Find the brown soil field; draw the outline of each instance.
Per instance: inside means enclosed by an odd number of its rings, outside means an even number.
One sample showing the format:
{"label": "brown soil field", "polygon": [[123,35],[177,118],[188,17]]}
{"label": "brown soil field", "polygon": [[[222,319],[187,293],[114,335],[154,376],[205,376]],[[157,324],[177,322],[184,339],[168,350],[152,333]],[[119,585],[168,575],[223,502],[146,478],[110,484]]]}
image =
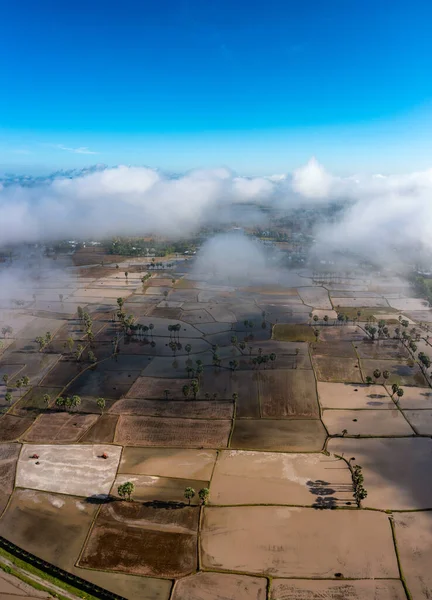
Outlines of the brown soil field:
{"label": "brown soil field", "polygon": [[335,326],[331,326],[319,327],[320,331],[320,343],[327,342],[344,342],[351,341],[351,342],[364,340],[366,334],[360,327],[351,325],[337,325]]}
{"label": "brown soil field", "polygon": [[298,293],[303,302],[307,305],[314,308],[326,309],[330,310],[332,309],[332,305],[330,301],[328,292],[325,288],[316,286],[318,287],[299,287],[297,290]]}
{"label": "brown soil field", "polygon": [[271,600],[320,600],[320,599],[331,600],[406,600],[406,595],[401,581],[389,580],[378,580],[374,581],[368,580],[337,581],[321,580],[323,581],[275,579],[272,583],[271,594]]}
{"label": "brown soil field", "polygon": [[89,365],[79,362],[73,361],[61,360],[44,378],[41,382],[41,385],[45,387],[58,387],[62,388],[65,386],[85,368]]}
{"label": "brown soil field", "polygon": [[313,355],[313,364],[317,378],[320,381],[362,383],[361,373],[358,360],[345,358],[336,358],[329,356]]}
{"label": "brown soil field", "polygon": [[102,506],[80,560],[80,566],[91,568],[126,572],[138,575],[147,575],[159,577],[176,577],[186,575],[196,570],[197,562],[197,532],[199,511],[197,507],[186,507],[175,510],[169,510],[147,506],[134,502],[113,502]]}
{"label": "brown soil field", "polygon": [[76,442],[97,420],[99,416],[92,414],[86,414],[62,412],[50,412],[39,416],[25,436],[25,440],[29,442],[43,442],[48,443],[59,442]]}
{"label": "brown soil field", "polygon": [[272,338],[279,341],[298,342],[311,342],[315,341],[315,337],[313,331],[314,328],[307,325],[289,324],[279,323],[273,326],[273,331]]}
{"label": "brown soil field", "polygon": [[404,410],[403,413],[411,425],[418,434],[423,435],[432,435],[432,410]]}
{"label": "brown soil field", "polygon": [[327,436],[320,420],[290,420],[250,419],[236,419],[230,447],[234,449],[300,452],[320,452]]}
{"label": "brown soil field", "polygon": [[180,320],[182,313],[181,308],[170,308],[166,307],[162,308],[155,307],[155,308],[149,310],[147,314],[151,317],[156,318],[169,319]]}
{"label": "brown soil field", "polygon": [[[16,483],[17,487],[36,489],[51,492],[88,497],[109,493],[115,477],[120,458],[121,448],[114,446],[109,447],[100,445],[64,445],[60,446],[27,444],[23,446],[17,468]],[[105,459],[100,458],[103,452],[107,452],[109,458]],[[38,465],[32,457],[35,453],[39,456]]]}
{"label": "brown soil field", "polygon": [[198,491],[203,488],[208,488],[209,481],[175,478],[160,477],[151,475],[141,475],[119,474],[114,483],[112,489],[112,495],[117,496],[117,492],[118,486],[128,481],[132,482],[135,486],[133,496],[134,501],[149,503],[148,502],[188,503],[184,496],[184,490],[189,486],[193,488],[197,493],[195,497],[191,500],[191,505],[198,506],[201,502],[198,496]]}
{"label": "brown soil field", "polygon": [[149,400],[128,398],[117,401],[110,410],[110,413],[126,415],[164,417],[215,419],[233,419],[234,402],[229,400]]}
{"label": "brown soil field", "polygon": [[395,405],[382,385],[349,384],[343,383],[317,382],[319,400],[323,408],[342,409],[394,409]]}
{"label": "brown soil field", "polygon": [[33,418],[27,417],[20,417],[9,414],[4,414],[0,419],[0,442],[4,442],[13,441],[21,437],[24,433],[31,425],[33,422]]}
{"label": "brown soil field", "polygon": [[322,419],[324,424],[330,435],[341,435],[344,429],[348,431],[347,436],[410,436],[414,434],[412,429],[400,411],[395,408],[387,410],[350,410],[328,409],[323,411]]}
{"label": "brown soil field", "polygon": [[359,357],[363,359],[372,359],[376,360],[385,359],[394,360],[405,359],[409,357],[408,353],[401,343],[396,340],[388,339],[390,340],[372,341],[373,340],[359,342],[355,345]]}
{"label": "brown soil field", "polygon": [[200,394],[210,393],[212,395],[217,392],[219,398],[228,399],[232,398],[233,393],[237,393],[239,397],[236,403],[236,418],[250,417],[255,418],[260,418],[260,411],[258,395],[258,371],[237,371],[233,373],[227,370],[213,369],[208,373],[205,373]]}
{"label": "brown soil field", "polygon": [[67,395],[91,396],[117,399],[126,394],[130,387],[140,374],[138,370],[134,371],[114,370],[113,365],[111,370],[94,370],[89,369],[82,373],[67,389]]}
{"label": "brown soil field", "polygon": [[411,368],[406,361],[399,360],[397,361],[390,360],[375,360],[361,359],[361,366],[364,376],[373,376],[373,370],[378,369],[382,372],[387,369],[390,373],[390,377],[387,381],[390,388],[393,383],[397,383],[403,386],[414,386],[429,387],[418,365],[414,364]]}
{"label": "brown soil field", "polygon": [[344,462],[332,456],[325,456],[321,454],[291,454],[260,452],[222,451],[218,457],[211,484],[210,503],[215,504],[280,504],[328,507],[344,506],[348,503],[354,505],[352,481],[350,471]]}
{"label": "brown soil field", "polygon": [[130,600],[169,600],[172,586],[171,580],[144,577],[116,572],[99,571],[75,566],[71,572],[88,581],[90,581],[103,588]]}
{"label": "brown soil field", "polygon": [[16,467],[17,462],[21,448],[21,444],[10,443],[12,444],[0,444],[0,517],[6,506],[14,487]]}
{"label": "brown soil field", "polygon": [[212,450],[173,449],[163,448],[158,449],[150,448],[145,448],[125,447],[122,454],[121,461],[118,471],[120,473],[149,475],[171,477],[177,477],[185,479],[197,479],[210,481],[216,457],[216,452]]}
{"label": "brown soil field", "polygon": [[431,551],[432,547],[432,512],[417,512],[415,513],[400,513],[394,515],[395,528],[401,566],[403,572],[410,592],[412,596],[413,600],[430,600],[432,592],[432,582],[431,563],[432,555]]}
{"label": "brown soil field", "polygon": [[266,578],[256,578],[248,576],[217,573],[210,573],[200,572],[193,575],[189,576],[177,581],[175,584],[171,600],[265,600],[267,583]]}
{"label": "brown soil field", "polygon": [[312,371],[304,370],[267,370],[259,373],[258,378],[259,398],[261,404],[262,416],[270,418],[319,418],[319,408],[317,399],[316,384],[314,375]]}
{"label": "brown soil field", "polygon": [[120,255],[108,254],[104,249],[100,249],[96,247],[89,248],[81,248],[75,252],[72,257],[73,262],[75,266],[92,265],[100,266],[100,274],[96,275],[90,274],[93,269],[85,269],[83,273],[85,277],[92,276],[102,276],[109,272],[114,272],[119,271],[115,267],[101,266],[102,262],[109,264],[114,263],[122,263],[127,257]]}
{"label": "brown soil field", "polygon": [[147,417],[120,416],[117,427],[115,441],[123,445],[140,446],[159,446],[193,448],[226,448],[231,427],[231,421],[225,420],[183,419]]}
{"label": "brown soil field", "polygon": [[432,481],[428,476],[432,455],[432,440],[425,438],[408,438],[392,439],[333,439],[329,441],[328,448],[329,452],[348,457],[355,457],[355,463],[363,466],[364,484],[369,496],[361,503],[366,507],[381,509],[408,510],[432,508]]}
{"label": "brown soil field", "polygon": [[20,489],[15,491],[11,501],[3,517],[0,521],[0,535],[24,549],[53,564],[70,571],[73,567],[83,544],[97,508],[96,504],[87,503],[79,498],[37,491]]}
{"label": "brown soil field", "polygon": [[345,510],[319,511],[310,508],[266,507],[247,507],[205,507],[201,535],[201,559],[204,568],[237,571],[244,573],[267,574],[284,577],[298,577],[327,578],[339,573],[348,578],[395,578],[399,576],[389,520],[387,516],[378,512]]}
{"label": "brown soil field", "polygon": [[432,409],[432,390],[423,388],[423,387],[406,386],[404,389],[404,394],[399,403],[402,409]]}
{"label": "brown soil field", "polygon": [[372,297],[368,298],[364,297],[352,297],[354,298],[332,296],[332,302],[335,307],[339,312],[339,306],[344,305],[344,311],[346,307],[347,308],[354,308],[356,309],[359,304],[363,305],[363,308],[382,308],[388,311],[389,305],[386,299],[379,297]]}
{"label": "brown soil field", "polygon": [[52,403],[61,392],[61,388],[57,388],[41,386],[35,386],[25,394],[25,395],[22,399],[15,403],[13,407],[12,413],[18,416],[23,416],[21,417],[30,416],[35,417],[39,414],[45,412],[47,409],[47,405],[43,399],[44,394],[49,394]]}
{"label": "brown soil field", "polygon": [[315,355],[321,355],[325,356],[347,358],[356,359],[357,357],[353,344],[350,342],[337,341],[333,342],[321,342],[315,343],[314,341],[311,345],[311,352]]}
{"label": "brown soil field", "polygon": [[209,322],[214,322],[213,318],[206,310],[200,309],[198,310],[182,311],[181,319],[185,322],[193,324],[197,324]]}
{"label": "brown soil field", "polygon": [[[61,356],[57,354],[37,353],[32,354],[30,353],[22,353],[18,352],[15,354],[19,355],[25,368],[21,373],[21,375],[27,375],[31,381],[31,385],[38,385],[45,376],[54,366],[58,361]],[[15,360],[12,354],[10,357],[13,362]]]}
{"label": "brown soil field", "polygon": [[223,323],[216,322],[212,323],[203,323],[197,324],[196,328],[206,336],[214,335],[220,333],[227,332],[231,332],[231,328],[232,324],[230,323]]}
{"label": "brown soil field", "polygon": [[183,398],[182,388],[185,383],[185,379],[171,379],[151,377],[138,377],[126,395],[127,398],[136,398],[159,399],[165,398],[164,390],[168,388],[171,398]]}
{"label": "brown soil field", "polygon": [[105,414],[100,416],[96,422],[84,435],[80,440],[80,442],[87,443],[112,443],[114,440],[116,426],[119,417],[116,415]]}

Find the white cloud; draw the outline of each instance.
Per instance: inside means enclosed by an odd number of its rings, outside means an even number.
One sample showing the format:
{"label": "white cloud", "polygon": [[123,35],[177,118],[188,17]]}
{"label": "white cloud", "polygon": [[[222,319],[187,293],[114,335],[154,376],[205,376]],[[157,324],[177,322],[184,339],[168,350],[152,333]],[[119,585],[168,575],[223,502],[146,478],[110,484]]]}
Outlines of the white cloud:
{"label": "white cloud", "polygon": [[64,146],[64,145],[59,144],[55,146],[57,147],[55,148],[66,151],[78,154],[90,154],[95,155],[93,154],[98,154],[98,152],[92,151],[87,147],[83,147],[73,148]]}
{"label": "white cloud", "polygon": [[334,177],[327,173],[323,166],[319,164],[315,158],[311,158],[306,165],[294,171],[292,181],[292,187],[294,191],[307,198],[316,199],[327,199],[337,181]]}
{"label": "white cloud", "polygon": [[334,200],[347,200],[346,208],[334,223],[320,223],[315,236],[319,244],[340,249],[348,247],[378,255],[391,255],[395,245],[415,246],[419,242],[432,250],[432,170],[401,175],[383,175],[339,177],[328,172],[313,158],[291,176],[239,178],[227,169],[194,170],[176,178],[170,178],[158,171],[147,168],[122,166],[95,172],[71,179],[64,177],[36,187],[5,186],[0,189],[0,243],[71,237],[101,237],[115,235],[141,235],[150,233],[176,237],[191,234],[203,225],[235,222],[242,225],[249,223],[263,223],[262,213],[248,203],[272,202],[280,208],[321,205]]}

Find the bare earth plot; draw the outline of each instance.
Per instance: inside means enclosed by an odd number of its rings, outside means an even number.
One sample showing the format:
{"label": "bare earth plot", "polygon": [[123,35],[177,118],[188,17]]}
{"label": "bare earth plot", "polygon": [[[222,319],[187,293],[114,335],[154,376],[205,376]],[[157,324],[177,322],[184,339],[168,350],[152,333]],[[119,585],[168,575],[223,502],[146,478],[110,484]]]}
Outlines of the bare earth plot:
{"label": "bare earth plot", "polygon": [[387,369],[390,374],[388,381],[389,386],[394,383],[404,386],[418,386],[429,387],[418,365],[416,364],[410,366],[407,361],[401,360],[377,360],[361,359],[361,365],[364,376],[372,376],[375,369],[378,369],[382,372]]}
{"label": "bare earth plot", "polygon": [[414,600],[429,600],[432,596],[432,574],[431,570],[432,558],[432,512],[415,512],[413,513],[404,513],[394,514],[394,519],[396,531],[396,537],[402,569],[407,582],[408,588],[411,593]]}
{"label": "bare earth plot", "polygon": [[325,288],[321,287],[302,287],[297,289],[297,291],[304,304],[314,308],[332,310],[332,305],[330,301],[328,292]]}
{"label": "bare earth plot", "polygon": [[12,444],[1,444],[0,447],[0,516],[6,506],[14,487],[15,474],[16,470],[16,466],[21,447],[19,444],[10,443]]}
{"label": "bare earth plot", "polygon": [[384,386],[378,385],[350,384],[324,382],[317,382],[319,400],[323,408],[342,409],[394,409],[395,405],[388,394],[385,390]]}
{"label": "bare earth plot", "polygon": [[231,420],[185,419],[131,416],[122,416],[119,420],[116,432],[116,442],[123,445],[140,446],[155,446],[197,448],[219,448],[227,446],[228,438],[231,428]]}
{"label": "bare earth plot", "polygon": [[215,568],[246,573],[267,574],[283,577],[309,577],[316,578],[333,577],[340,572],[344,577],[361,578],[395,578],[399,575],[388,516],[378,512],[341,510],[331,511],[318,511],[310,508],[266,507],[233,507],[227,508],[206,507],[204,511],[201,538],[202,563],[205,568]]}
{"label": "bare earth plot", "polygon": [[173,593],[172,600],[265,600],[267,583],[266,579],[241,575],[237,575],[217,573],[208,573],[201,572],[181,579],[176,582]]}
{"label": "bare earth plot", "polygon": [[321,454],[289,454],[262,452],[222,451],[219,455],[212,479],[210,503],[215,504],[270,504],[335,506],[349,502],[353,504],[352,479],[348,468],[344,462],[332,456],[329,457]]}
{"label": "bare earth plot", "polygon": [[[22,487],[87,497],[109,493],[116,474],[117,467],[120,459],[121,450],[118,446],[76,445],[52,446],[27,444],[23,446],[17,468],[16,485]],[[109,457],[104,460],[101,456],[105,451]],[[38,459],[31,458],[34,454],[39,455]]]}
{"label": "bare earth plot", "polygon": [[287,420],[255,419],[236,419],[232,436],[230,447],[236,449],[299,452],[321,452],[326,438],[325,430],[320,420],[306,419]]}
{"label": "bare earth plot", "polygon": [[231,399],[234,392],[238,394],[238,399],[236,402],[236,418],[251,417],[259,418],[260,414],[260,410],[258,394],[258,382],[259,374],[255,371],[242,371],[232,372],[225,370],[213,369],[211,373],[205,374],[200,395],[207,393],[213,394],[217,393],[219,399]]}
{"label": "bare earth plot", "polygon": [[322,419],[325,426],[330,435],[341,435],[344,429],[348,431],[347,436],[353,436],[357,435],[366,436],[409,436],[414,434],[412,429],[400,411],[395,408],[387,410],[340,410],[328,409],[323,411]]}
{"label": "bare earth plot", "polygon": [[387,340],[375,341],[369,341],[356,342],[355,346],[358,354],[361,359],[383,359],[394,360],[405,359],[409,357],[408,352],[400,342],[396,340]]}
{"label": "bare earth plot", "polygon": [[406,418],[409,422],[415,431],[420,435],[432,435],[432,410],[405,410],[403,412]]}
{"label": "bare earth plot", "polygon": [[399,401],[400,406],[403,410],[408,409],[432,409],[432,390],[425,388],[421,387],[409,386],[405,386],[404,389],[404,393],[403,397]]}
{"label": "bare earth plot", "polygon": [[353,342],[361,340],[365,337],[365,333],[360,327],[351,325],[337,325],[333,327],[329,326],[319,328],[321,333],[320,337],[320,341],[327,342],[333,341],[334,342],[340,341],[345,342],[349,341]]}
{"label": "bare earth plot", "polygon": [[93,570],[86,568],[74,567],[73,573],[104,588],[130,600],[169,600],[171,591],[172,584],[171,580],[152,578],[126,574],[118,572],[112,572]]}
{"label": "bare earth plot", "polygon": [[335,307],[356,307],[360,306],[368,308],[379,308],[384,307],[388,308],[389,306],[388,302],[384,298],[376,297],[372,298],[361,297],[363,298],[336,297],[332,296],[332,302]]}
{"label": "bare earth plot", "polygon": [[166,397],[164,391],[168,388],[171,398],[183,398],[182,388],[185,383],[185,379],[173,379],[146,377],[138,377],[126,395],[129,398],[137,398],[158,399]]}
{"label": "bare earth plot", "polygon": [[425,306],[427,309],[428,302],[423,299],[417,298],[404,298],[402,299],[390,299],[389,304],[394,308],[398,310],[405,311],[420,311],[425,310]]}
{"label": "bare earth plot", "polygon": [[432,481],[428,475],[432,458],[432,440],[425,438],[385,439],[333,439],[328,442],[328,451],[348,458],[355,457],[353,464],[358,464],[362,466],[368,497],[362,501],[363,506],[378,509],[408,510],[432,508]]}
{"label": "bare earth plot", "polygon": [[0,534],[20,547],[66,570],[70,571],[73,567],[83,544],[97,508],[96,504],[86,503],[83,499],[31,490],[16,490],[8,507],[0,522]]}
{"label": "bare earth plot", "polygon": [[259,372],[258,379],[259,398],[263,417],[274,418],[319,418],[319,410],[317,398],[315,377],[312,371],[304,370],[268,370]]}
{"label": "bare earth plot", "polygon": [[357,359],[343,358],[319,355],[313,355],[313,364],[317,377],[318,381],[327,381],[331,382],[362,383],[361,373]]}
{"label": "bare earth plot", "polygon": [[98,444],[105,443],[112,443],[114,439],[116,427],[118,420],[118,415],[103,414],[105,415],[100,416],[96,422],[84,435],[80,440],[83,443],[94,443]]}
{"label": "bare earth plot", "polygon": [[311,344],[311,350],[314,355],[319,355],[335,357],[347,358],[356,359],[357,357],[355,349],[352,342],[348,341],[335,341],[331,342],[320,341],[320,342]]}
{"label": "bare earth plot", "polygon": [[136,503],[120,502],[112,502],[102,506],[79,563],[83,567],[116,571],[160,577],[176,577],[186,575],[195,571],[197,562],[197,532],[199,511],[197,507],[185,507],[173,510],[157,509]]}
{"label": "bare earth plot", "polygon": [[[161,477],[150,475],[141,475],[119,474],[114,482],[112,490],[112,495],[117,495],[117,490],[118,486],[128,481],[133,483],[135,487],[133,496],[135,501],[142,502],[175,502],[182,503],[186,502],[184,495],[185,488],[189,486],[197,491],[208,486],[209,482],[201,480]],[[200,504],[200,500],[197,494],[191,501],[192,506]]]}
{"label": "bare earth plot", "polygon": [[231,419],[233,416],[234,402],[229,400],[149,400],[128,398],[117,401],[110,410],[110,413],[126,415],[136,415],[160,417],[194,418],[211,419]]}
{"label": "bare earth plot", "polygon": [[6,414],[0,418],[0,441],[3,442],[9,441],[13,441],[21,437],[24,433],[31,425],[33,422],[33,418],[27,417],[22,417],[14,416],[10,414]]}
{"label": "bare earth plot", "polygon": [[324,581],[275,579],[272,581],[271,594],[271,600],[373,600],[406,600],[406,595],[401,581],[387,580],[379,580],[375,581],[365,580],[337,582],[333,581]]}
{"label": "bare earth plot", "polygon": [[211,476],[216,458],[216,452],[212,450],[173,449],[163,448],[157,449],[147,448],[124,447],[118,472],[121,473],[148,475],[197,479],[209,481]]}
{"label": "bare earth plot", "polygon": [[73,414],[66,412],[49,412],[39,416],[24,437],[26,441],[30,442],[49,443],[75,442],[97,421],[98,417],[96,414],[81,414],[79,413]]}

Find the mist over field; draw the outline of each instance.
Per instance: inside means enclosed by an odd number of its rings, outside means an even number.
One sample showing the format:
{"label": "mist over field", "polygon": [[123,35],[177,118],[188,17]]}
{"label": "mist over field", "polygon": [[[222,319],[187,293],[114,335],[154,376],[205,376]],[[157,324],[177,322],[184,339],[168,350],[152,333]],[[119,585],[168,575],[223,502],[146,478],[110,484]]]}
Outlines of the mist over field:
{"label": "mist over field", "polygon": [[388,262],[394,260],[394,250],[396,246],[404,252],[430,250],[432,245],[432,170],[401,175],[381,175],[341,177],[333,175],[313,158],[307,164],[294,171],[292,175],[281,175],[270,177],[239,177],[228,169],[196,170],[177,177],[169,176],[150,168],[121,166],[88,173],[72,178],[60,177],[30,186],[4,185],[0,189],[0,244],[45,241],[67,238],[100,238],[118,235],[136,235],[151,234],[176,237],[191,235],[202,226],[236,224],[246,226],[264,224],[266,218],[259,206],[265,205],[280,210],[321,207],[340,201],[345,206],[334,219],[324,219],[316,225],[316,253],[347,248]]}

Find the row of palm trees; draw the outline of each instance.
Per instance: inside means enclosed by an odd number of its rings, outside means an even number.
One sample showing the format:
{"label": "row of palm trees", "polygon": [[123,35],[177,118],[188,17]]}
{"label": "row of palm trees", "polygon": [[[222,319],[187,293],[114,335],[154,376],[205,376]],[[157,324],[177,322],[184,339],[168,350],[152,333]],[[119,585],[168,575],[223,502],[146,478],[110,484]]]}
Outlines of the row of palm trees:
{"label": "row of palm trees", "polygon": [[[132,501],[132,495],[135,489],[134,483],[130,481],[122,483],[118,486],[117,491],[119,497],[123,499],[128,501]],[[202,506],[203,505],[207,504],[209,498],[210,492],[209,488],[201,488],[198,492],[198,496],[201,501]],[[194,488],[189,486],[185,488],[183,496],[188,502],[189,507],[192,499],[196,496],[196,492]]]}

